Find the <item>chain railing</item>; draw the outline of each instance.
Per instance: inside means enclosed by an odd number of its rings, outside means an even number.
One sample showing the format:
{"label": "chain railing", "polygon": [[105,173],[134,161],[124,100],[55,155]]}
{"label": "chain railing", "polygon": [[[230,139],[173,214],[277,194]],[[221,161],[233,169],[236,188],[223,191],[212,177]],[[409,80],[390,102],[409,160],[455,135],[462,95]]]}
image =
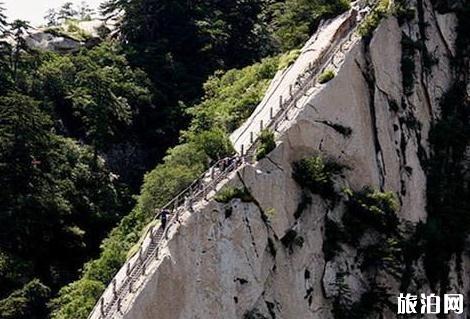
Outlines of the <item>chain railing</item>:
{"label": "chain railing", "polygon": [[[158,254],[161,239],[167,237],[169,229],[179,222],[180,214],[187,209],[191,210],[194,204],[203,199],[208,200],[215,192],[218,184],[245,163],[252,160],[256,147],[258,137],[251,130],[250,135],[250,142],[246,147],[242,144],[240,154],[220,160],[212,166],[191,184],[160,209],[172,211],[171,217],[165,229],[160,226],[151,226],[144,235],[138,252],[128,259],[115,276],[101,297],[90,315],[88,319],[111,319],[122,313],[123,304],[130,295],[138,289],[137,284],[140,279],[146,275],[148,269]],[[318,78],[322,72],[332,65],[336,68],[338,67],[334,60],[340,55],[344,55],[350,48],[352,43],[355,39],[354,35],[359,22],[368,15],[358,19],[355,25],[350,28],[347,35],[334,42],[321,57],[313,63],[309,63],[308,69],[298,76],[294,84],[290,86],[289,97],[285,100],[280,96],[278,109],[275,114],[271,106],[269,120],[265,126],[260,121],[260,131],[266,128],[277,131],[279,126],[285,121],[289,120],[288,115],[289,111],[296,107],[299,100],[312,88],[316,85]]]}
{"label": "chain railing", "polygon": [[289,120],[288,114],[293,109],[297,107],[297,102],[311,89],[318,83],[318,78],[327,68],[337,69],[339,66],[335,59],[340,55],[344,56],[346,52],[350,49],[351,45],[347,45],[359,38],[356,35],[356,28],[359,22],[364,19],[364,17],[348,30],[349,31],[346,35],[333,43],[314,63],[310,63],[305,71],[297,77],[294,83],[289,86],[289,93],[286,99],[281,94],[279,97],[279,103],[276,111],[272,105],[269,111],[269,121],[265,124],[261,119],[259,125],[258,136],[254,131],[250,131],[249,136],[249,141],[248,145],[242,144],[240,148],[242,153],[252,153],[256,148],[256,143],[260,133],[264,129],[269,129],[274,131],[278,131],[278,127],[284,122]]}

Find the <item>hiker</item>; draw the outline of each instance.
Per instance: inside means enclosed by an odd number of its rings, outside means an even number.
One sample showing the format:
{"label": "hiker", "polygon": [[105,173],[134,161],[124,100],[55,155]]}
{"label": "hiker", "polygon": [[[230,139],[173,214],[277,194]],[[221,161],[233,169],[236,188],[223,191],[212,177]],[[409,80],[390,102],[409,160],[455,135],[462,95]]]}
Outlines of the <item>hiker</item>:
{"label": "hiker", "polygon": [[228,158],[227,159],[227,168],[230,168],[229,171],[230,172],[234,170],[234,169],[233,165],[235,161],[235,157],[230,157]]}
{"label": "hiker", "polygon": [[157,216],[157,218],[160,217],[161,222],[161,226],[163,230],[167,227],[166,226],[169,213],[170,214],[168,210],[167,209],[163,209]]}

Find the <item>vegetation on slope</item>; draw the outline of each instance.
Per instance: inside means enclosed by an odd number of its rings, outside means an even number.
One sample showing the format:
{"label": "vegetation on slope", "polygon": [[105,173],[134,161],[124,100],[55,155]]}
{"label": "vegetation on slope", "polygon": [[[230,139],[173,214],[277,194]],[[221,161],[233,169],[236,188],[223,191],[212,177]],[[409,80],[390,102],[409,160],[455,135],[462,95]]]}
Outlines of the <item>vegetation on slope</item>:
{"label": "vegetation on slope", "polygon": [[217,201],[223,203],[228,203],[233,199],[238,198],[242,200],[244,202],[249,202],[253,201],[253,198],[247,189],[240,187],[239,188],[226,186],[219,191],[214,198]]}
{"label": "vegetation on slope", "polygon": [[332,70],[328,70],[330,69],[326,70],[321,74],[320,75],[318,79],[318,83],[323,84],[328,82],[334,78],[335,76],[335,72]]}
{"label": "vegetation on slope", "polygon": [[[40,75],[49,73],[54,83],[64,83],[67,79],[48,63],[58,61],[62,58],[51,54],[31,53],[20,53],[5,46],[1,56],[2,78],[0,89],[0,180],[3,188],[0,197],[0,206],[2,210],[0,217],[0,263],[2,267],[0,274],[0,293],[1,305],[8,306],[14,299],[19,310],[27,307],[27,299],[16,297],[26,288],[25,284],[36,278],[53,291],[75,278],[78,268],[87,260],[98,252],[98,246],[105,234],[133,205],[127,189],[108,168],[104,160],[98,153],[98,148],[88,146],[62,134],[64,129],[59,114],[62,106],[47,94],[48,90]],[[90,125],[77,125],[85,132],[98,132],[112,123],[94,121],[96,113],[77,116],[77,124],[82,120]],[[86,68],[92,61],[88,55],[78,55],[83,64],[79,66],[90,75],[103,70],[98,67],[92,70]],[[106,115],[105,103],[96,104],[99,91],[90,89],[90,95],[85,97]],[[127,93],[106,85],[110,82],[104,82],[101,87],[104,92],[115,92],[115,98],[124,98]],[[72,89],[87,89],[93,83],[75,82]],[[1,317],[9,313],[8,308],[0,308]],[[54,89],[55,98],[64,97],[59,90]],[[119,81],[124,85],[131,83],[132,77],[126,82]],[[65,109],[72,104],[62,104]],[[108,63],[106,70],[113,70]],[[77,80],[83,74],[76,73]],[[31,313],[26,308],[23,313]]]}
{"label": "vegetation on slope", "polygon": [[293,163],[293,178],[303,187],[309,190],[314,194],[318,194],[328,199],[334,199],[336,196],[333,180],[334,175],[340,174],[344,167],[332,161],[326,160],[319,156],[312,156]]}
{"label": "vegetation on slope", "polygon": [[367,18],[362,21],[359,27],[358,32],[361,36],[370,38],[373,32],[378,26],[381,20],[387,16],[390,10],[390,0],[379,0],[375,7],[374,7],[372,11]]}
{"label": "vegetation on slope", "polygon": [[274,18],[274,42],[283,50],[290,50],[296,48],[305,43],[317,27],[322,19],[333,17],[344,12],[350,8],[350,0],[287,0],[285,1],[275,1],[271,8]]}
{"label": "vegetation on slope", "polygon": [[259,160],[267,156],[271,151],[275,149],[276,145],[274,133],[271,130],[265,129],[263,130],[262,130],[258,138],[259,140],[259,145],[256,151],[256,159]]}
{"label": "vegetation on slope", "polygon": [[[233,152],[227,140],[227,134],[236,127],[231,123],[241,121],[250,114],[246,109],[252,109],[254,105],[260,102],[269,82],[277,70],[278,57],[263,60],[263,62],[240,70],[232,70],[224,74],[218,73],[209,79],[205,87],[206,93],[204,101],[190,111],[194,117],[189,129],[181,134],[182,143],[168,151],[163,163],[158,166],[146,175],[137,204],[131,214],[125,217],[119,226],[111,232],[110,236],[104,241],[100,258],[89,263],[85,267],[81,279],[62,289],[58,297],[53,301],[54,307],[53,318],[58,319],[72,318],[77,319],[87,317],[75,315],[79,313],[87,314],[92,308],[98,297],[96,290],[89,287],[103,288],[108,284],[114,274],[124,262],[128,251],[138,240],[144,227],[152,218],[154,209],[160,207],[188,185],[207,168],[208,163],[224,157]],[[223,202],[232,195],[223,194],[220,198]],[[235,104],[226,103],[227,101],[239,101]],[[211,116],[207,114],[216,114],[219,116]],[[244,100],[245,104],[239,102]]]}

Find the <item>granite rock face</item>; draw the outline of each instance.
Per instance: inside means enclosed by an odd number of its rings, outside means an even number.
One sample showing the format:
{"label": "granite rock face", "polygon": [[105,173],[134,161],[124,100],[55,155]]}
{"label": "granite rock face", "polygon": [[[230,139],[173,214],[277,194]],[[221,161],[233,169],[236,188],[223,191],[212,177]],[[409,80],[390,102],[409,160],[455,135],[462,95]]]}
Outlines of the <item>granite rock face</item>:
{"label": "granite rock face", "polygon": [[[319,86],[304,98],[278,133],[277,147],[265,158],[254,164],[247,164],[229,176],[224,185],[247,188],[254,199],[248,203],[235,198],[228,203],[219,203],[213,200],[201,203],[181,216],[180,223],[172,226],[157,259],[132,298],[123,309],[123,317],[129,319],[260,318],[334,318],[335,302],[347,291],[352,303],[360,301],[362,296],[371,289],[372,282],[387,287],[390,302],[395,303],[400,290],[400,279],[386,271],[371,268],[361,269],[358,259],[358,247],[341,243],[341,252],[330,258],[325,258],[326,219],[340,221],[345,209],[344,201],[332,202],[307,192],[309,200],[305,199],[305,191],[292,178],[293,162],[316,153],[349,167],[335,181],[335,189],[359,190],[366,186],[395,193],[399,203],[397,214],[402,223],[415,224],[426,219],[426,178],[422,159],[429,155],[428,135],[432,124],[440,116],[439,99],[451,85],[455,76],[451,69],[451,59],[455,54],[455,29],[457,20],[454,14],[438,14],[427,0],[422,2],[423,16],[427,23],[425,45],[438,61],[426,71],[420,54],[414,55],[415,75],[411,91],[404,92],[402,67],[402,37],[418,39],[420,31],[416,19],[400,25],[394,16],[382,21],[370,40],[357,41],[347,54],[335,77],[326,84]],[[459,268],[456,260],[450,265],[453,291],[466,292],[470,289],[468,259],[463,257],[463,266]],[[430,288],[419,260],[412,266],[416,269],[411,285],[419,292],[429,292]],[[396,318],[396,309],[381,309],[381,318]],[[374,241],[375,234],[364,235],[361,241]],[[345,134],[337,127],[349,128],[352,134]],[[454,318],[466,318],[467,311]],[[323,37],[321,32],[313,37]]]}
{"label": "granite rock face", "polygon": [[72,53],[77,51],[84,46],[88,47],[93,46],[101,42],[102,33],[108,34],[114,32],[115,28],[115,21],[89,20],[91,21],[81,21],[74,23],[73,28],[80,31],[84,36],[83,38],[76,37],[66,31],[69,27],[67,25],[55,27],[41,28],[30,30],[28,34],[25,38],[26,45],[30,48],[61,53]]}
{"label": "granite rock face", "polygon": [[80,41],[70,38],[63,36],[58,36],[45,30],[45,31],[38,30],[28,35],[25,40],[28,47],[33,49],[37,49],[65,53],[69,53],[78,51],[85,44]]}

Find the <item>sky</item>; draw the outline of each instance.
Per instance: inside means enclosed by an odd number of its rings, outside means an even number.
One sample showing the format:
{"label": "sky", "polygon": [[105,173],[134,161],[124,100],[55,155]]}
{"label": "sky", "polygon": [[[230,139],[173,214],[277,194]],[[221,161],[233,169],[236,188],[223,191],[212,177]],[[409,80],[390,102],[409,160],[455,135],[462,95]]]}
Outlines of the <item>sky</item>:
{"label": "sky", "polygon": [[71,2],[77,5],[81,3],[82,1],[87,3],[93,8],[97,8],[103,0],[0,0],[0,3],[3,3],[3,7],[7,10],[6,13],[10,21],[16,19],[20,19],[30,21],[33,26],[37,26],[43,23],[44,21],[43,17],[45,16],[48,9],[53,8],[57,8],[66,2]]}

